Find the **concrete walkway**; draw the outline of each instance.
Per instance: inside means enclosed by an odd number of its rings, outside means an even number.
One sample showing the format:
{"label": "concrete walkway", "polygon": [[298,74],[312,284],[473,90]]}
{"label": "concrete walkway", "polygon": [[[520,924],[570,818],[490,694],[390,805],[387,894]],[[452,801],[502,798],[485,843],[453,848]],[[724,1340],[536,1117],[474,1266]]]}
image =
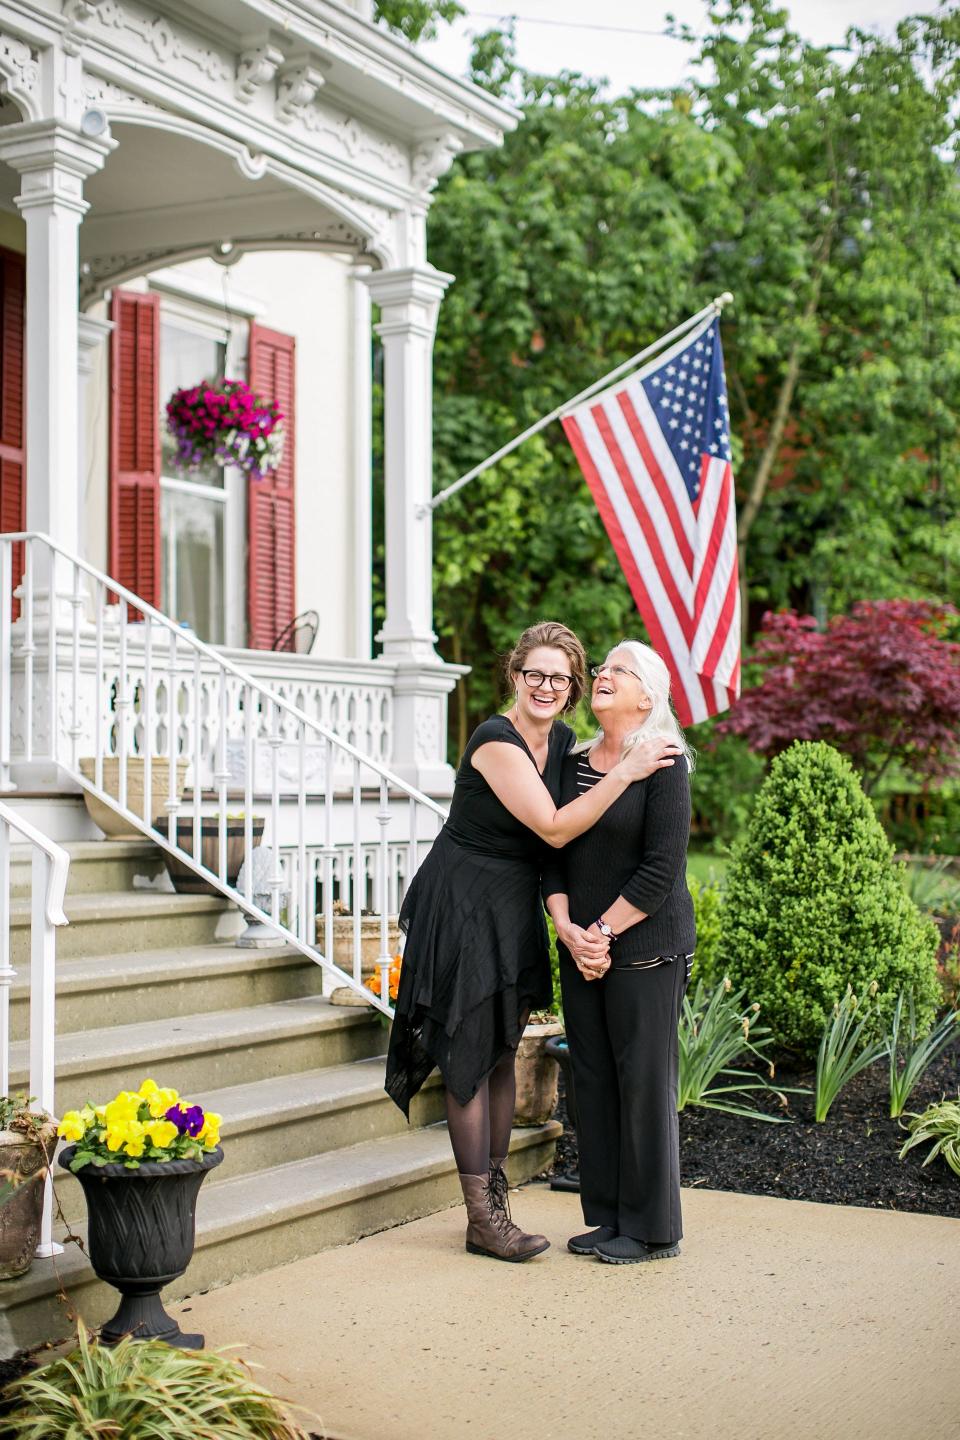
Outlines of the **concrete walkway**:
{"label": "concrete walkway", "polygon": [[686,1239],[679,1259],[623,1268],[569,1255],[564,1240],[581,1227],[578,1198],[535,1185],[511,1196],[516,1219],[553,1239],[551,1252],[525,1265],[500,1264],[464,1254],[462,1210],[451,1210],[231,1285],[170,1308],[213,1346],[242,1342],[244,1357],[262,1367],[258,1379],[323,1418],[306,1426],[340,1440],[729,1440],[957,1440],[960,1435],[960,1221],[695,1190],[684,1192]]}

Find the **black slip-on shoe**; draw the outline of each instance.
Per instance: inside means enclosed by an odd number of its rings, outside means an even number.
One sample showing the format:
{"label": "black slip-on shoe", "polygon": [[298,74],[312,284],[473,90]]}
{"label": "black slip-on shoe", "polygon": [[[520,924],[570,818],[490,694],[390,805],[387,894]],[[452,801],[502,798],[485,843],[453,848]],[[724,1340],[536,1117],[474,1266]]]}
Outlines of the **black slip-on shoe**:
{"label": "black slip-on shoe", "polygon": [[569,1239],[567,1245],[568,1250],[575,1254],[585,1256],[593,1254],[598,1244],[614,1240],[618,1236],[615,1227],[601,1226],[592,1230]]}
{"label": "black slip-on shoe", "polygon": [[610,1264],[630,1264],[674,1257],[680,1254],[680,1243],[669,1245],[651,1245],[625,1235],[618,1235],[613,1239],[597,1244],[593,1250],[597,1259]]}

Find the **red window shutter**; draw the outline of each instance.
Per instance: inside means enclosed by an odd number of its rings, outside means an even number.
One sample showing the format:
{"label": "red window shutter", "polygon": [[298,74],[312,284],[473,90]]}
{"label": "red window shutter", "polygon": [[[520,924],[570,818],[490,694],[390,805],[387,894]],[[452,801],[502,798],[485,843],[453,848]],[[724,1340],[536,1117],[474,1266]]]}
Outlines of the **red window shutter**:
{"label": "red window shutter", "polygon": [[[115,289],[112,301],[110,455],[109,496],[110,531],[109,544],[109,568],[111,576],[153,606],[159,606],[161,585],[159,381],[159,296]],[[131,606],[130,618],[138,618]]]}
{"label": "red window shutter", "polygon": [[[0,532],[16,532],[26,528],[24,374],[25,292],[25,261],[23,255],[0,249]],[[13,556],[13,588],[19,586],[23,568],[23,545],[16,545]],[[19,601],[13,601],[13,619],[19,615]]]}
{"label": "red window shutter", "polygon": [[282,462],[278,470],[262,480],[248,482],[248,642],[251,648],[270,649],[284,628],[293,620],[295,611],[295,383],[296,348],[294,338],[251,322],[249,346],[249,384],[258,396],[277,403],[284,417],[285,440]]}

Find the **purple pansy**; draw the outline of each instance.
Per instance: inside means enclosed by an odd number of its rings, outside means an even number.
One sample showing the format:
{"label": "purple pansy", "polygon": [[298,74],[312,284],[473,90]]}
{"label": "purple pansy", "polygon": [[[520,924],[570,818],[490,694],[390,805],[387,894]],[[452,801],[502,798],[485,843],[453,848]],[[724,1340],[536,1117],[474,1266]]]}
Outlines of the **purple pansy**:
{"label": "purple pansy", "polygon": [[195,1138],[199,1134],[204,1122],[204,1113],[202,1107],[198,1105],[186,1107],[176,1104],[169,1108],[165,1115],[166,1119],[176,1125],[179,1131]]}

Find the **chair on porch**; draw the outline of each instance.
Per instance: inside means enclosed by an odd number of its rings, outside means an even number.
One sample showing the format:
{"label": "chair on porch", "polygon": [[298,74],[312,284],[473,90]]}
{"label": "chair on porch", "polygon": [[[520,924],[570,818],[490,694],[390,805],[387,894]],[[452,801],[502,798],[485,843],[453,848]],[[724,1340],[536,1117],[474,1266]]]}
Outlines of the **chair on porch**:
{"label": "chair on porch", "polygon": [[316,639],[319,627],[319,616],[317,611],[311,609],[303,612],[293,618],[274,641],[271,647],[271,651],[301,654],[310,654]]}

